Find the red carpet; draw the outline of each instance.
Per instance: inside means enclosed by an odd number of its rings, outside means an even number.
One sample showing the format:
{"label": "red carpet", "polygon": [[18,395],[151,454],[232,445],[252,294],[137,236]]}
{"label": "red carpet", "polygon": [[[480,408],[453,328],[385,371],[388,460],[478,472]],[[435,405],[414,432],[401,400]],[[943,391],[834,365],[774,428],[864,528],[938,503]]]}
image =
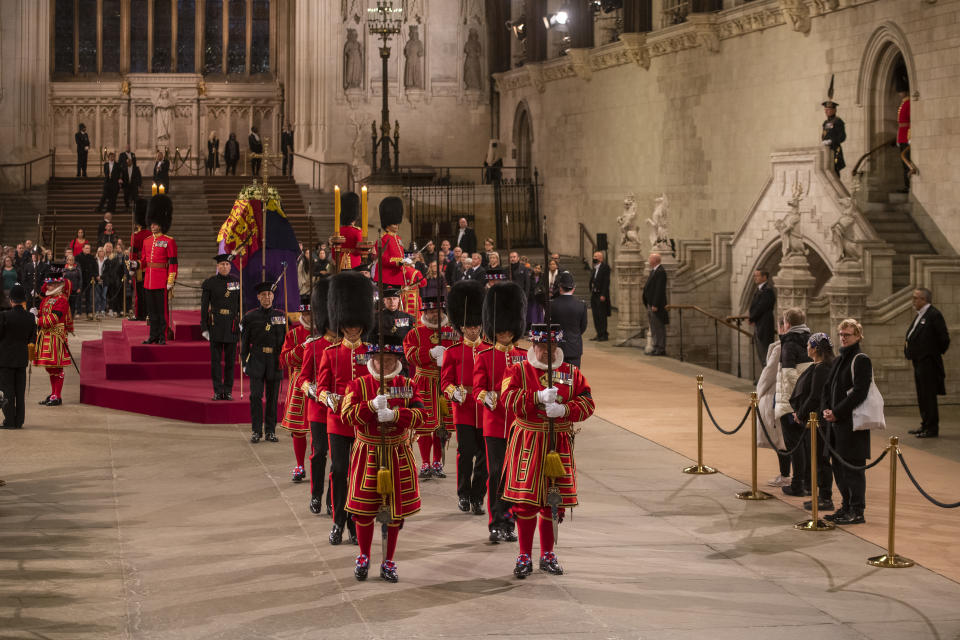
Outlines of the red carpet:
{"label": "red carpet", "polygon": [[[212,401],[213,390],[210,378],[210,353],[208,343],[200,337],[199,311],[173,311],[172,318],[175,340],[163,345],[141,345],[148,336],[148,328],[145,322],[123,320],[122,331],[104,331],[100,340],[82,342],[80,401],[87,404],[165,418],[208,424],[233,423],[248,423],[250,418],[248,397],[249,381],[244,379],[245,399],[239,399],[239,366],[236,367],[232,401]],[[279,397],[282,404],[283,390]]]}

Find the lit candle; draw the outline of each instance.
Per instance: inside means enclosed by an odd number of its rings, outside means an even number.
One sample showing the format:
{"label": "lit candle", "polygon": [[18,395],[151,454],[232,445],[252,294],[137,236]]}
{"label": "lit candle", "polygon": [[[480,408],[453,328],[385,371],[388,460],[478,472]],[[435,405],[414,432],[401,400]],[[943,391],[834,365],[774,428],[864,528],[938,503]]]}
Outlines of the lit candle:
{"label": "lit candle", "polygon": [[151,190],[151,194],[155,196],[156,195],[157,195],[158,190],[157,185],[156,183],[152,183]]}
{"label": "lit candle", "polygon": [[334,190],[334,235],[339,235],[340,225],[341,204],[340,189],[338,185],[335,185]]}
{"label": "lit candle", "polygon": [[165,188],[163,184],[160,184],[159,187],[159,194],[163,195],[165,192]]}
{"label": "lit candle", "polygon": [[367,186],[363,185],[361,191],[361,223],[362,237],[365,241],[368,236],[368,193]]}

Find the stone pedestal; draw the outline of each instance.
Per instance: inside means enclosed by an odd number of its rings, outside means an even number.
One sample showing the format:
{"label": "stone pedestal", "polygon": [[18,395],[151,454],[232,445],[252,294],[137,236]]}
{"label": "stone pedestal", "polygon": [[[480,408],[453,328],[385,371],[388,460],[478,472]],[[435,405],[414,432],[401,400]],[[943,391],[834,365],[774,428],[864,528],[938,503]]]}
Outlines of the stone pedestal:
{"label": "stone pedestal", "polygon": [[825,287],[829,301],[831,326],[831,336],[836,337],[834,332],[835,328],[843,319],[852,318],[862,321],[866,306],[868,286],[864,277],[862,262],[855,260],[846,260],[839,263],[832,278]]}
{"label": "stone pedestal", "polygon": [[646,313],[642,303],[642,291],[645,280],[646,258],[639,245],[631,242],[622,246],[618,252],[615,264],[616,295],[615,299],[618,309],[617,335],[620,340],[631,346],[643,346],[644,342],[640,334],[647,325]]}
{"label": "stone pedestal", "polygon": [[780,265],[780,269],[774,278],[777,296],[777,317],[780,318],[785,310],[794,307],[807,311],[809,298],[816,281],[814,277],[810,272],[809,264],[806,256],[798,253],[784,258]]}

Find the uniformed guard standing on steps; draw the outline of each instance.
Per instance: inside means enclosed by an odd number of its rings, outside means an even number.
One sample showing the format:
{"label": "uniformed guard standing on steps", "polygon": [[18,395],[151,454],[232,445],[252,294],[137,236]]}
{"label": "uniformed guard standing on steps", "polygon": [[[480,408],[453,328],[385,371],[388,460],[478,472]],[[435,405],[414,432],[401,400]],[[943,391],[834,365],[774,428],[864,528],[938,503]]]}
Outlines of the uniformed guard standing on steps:
{"label": "uniformed guard standing on steps", "polygon": [[173,206],[169,196],[161,194],[152,197],[147,208],[147,223],[152,234],[143,241],[142,257],[144,273],[144,285],[147,311],[149,318],[150,336],[143,344],[165,344],[167,338],[173,339],[169,321],[169,294],[176,281],[178,270],[177,245],[173,237],[166,235],[172,223]]}
{"label": "uniformed guard standing on steps", "polygon": [[260,306],[245,315],[242,323],[241,358],[244,373],[248,376],[250,383],[250,399],[252,434],[250,442],[257,443],[264,435],[269,442],[278,442],[275,432],[277,417],[277,398],[282,375],[279,358],[286,332],[286,318],[283,312],[272,308],[274,296],[272,282],[262,282],[255,287]]}
{"label": "uniformed guard standing on steps", "polygon": [[215,257],[217,264],[217,274],[205,280],[202,285],[201,302],[201,335],[210,342],[211,362],[211,375],[214,391],[213,400],[232,400],[232,392],[236,359],[236,347],[240,333],[240,282],[230,274],[231,266],[231,254],[221,254]]}

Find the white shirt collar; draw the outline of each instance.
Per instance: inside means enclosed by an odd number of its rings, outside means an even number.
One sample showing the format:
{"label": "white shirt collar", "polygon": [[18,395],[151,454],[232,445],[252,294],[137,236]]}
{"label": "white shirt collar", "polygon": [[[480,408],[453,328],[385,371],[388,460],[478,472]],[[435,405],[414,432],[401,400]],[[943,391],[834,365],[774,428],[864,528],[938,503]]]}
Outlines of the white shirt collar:
{"label": "white shirt collar", "polygon": [[927,303],[917,311],[917,313],[918,317],[922,317],[931,306],[931,303]]}

